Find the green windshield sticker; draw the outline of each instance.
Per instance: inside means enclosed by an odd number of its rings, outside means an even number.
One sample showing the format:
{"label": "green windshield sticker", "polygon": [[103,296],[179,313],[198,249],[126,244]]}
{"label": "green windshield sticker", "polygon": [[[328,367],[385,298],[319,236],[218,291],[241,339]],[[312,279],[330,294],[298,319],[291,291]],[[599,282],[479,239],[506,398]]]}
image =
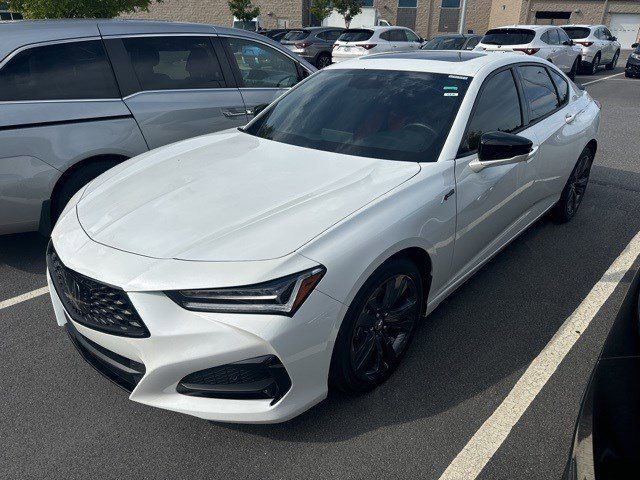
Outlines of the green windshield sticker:
{"label": "green windshield sticker", "polygon": [[457,91],[458,89],[458,87],[456,86],[444,86],[443,89],[446,90],[453,90]]}

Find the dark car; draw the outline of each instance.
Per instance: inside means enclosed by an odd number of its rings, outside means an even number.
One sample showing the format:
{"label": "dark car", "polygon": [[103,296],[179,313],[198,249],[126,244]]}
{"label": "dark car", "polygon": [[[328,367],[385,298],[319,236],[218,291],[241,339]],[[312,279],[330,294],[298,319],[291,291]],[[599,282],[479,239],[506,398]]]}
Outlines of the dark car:
{"label": "dark car", "polygon": [[281,41],[287,33],[288,33],[293,29],[286,28],[282,28],[284,29],[276,29],[264,30],[257,32],[275,41]]}
{"label": "dark car", "polygon": [[633,51],[629,56],[626,64],[625,71],[625,77],[640,77],[640,43],[634,43],[631,47],[635,49]]}
{"label": "dark car", "polygon": [[453,34],[451,35],[444,35],[435,37],[422,45],[421,49],[428,50],[473,50],[480,41],[483,35],[467,34]]}
{"label": "dark car", "polygon": [[324,68],[332,63],[332,53],[333,45],[345,29],[337,27],[310,27],[306,28],[293,30],[286,34],[280,43],[318,68]]}
{"label": "dark car", "polygon": [[639,262],[635,261],[636,277],[618,286],[626,289],[626,295],[595,366],[578,417],[571,454],[563,480],[605,480],[638,478],[640,466],[640,339],[638,322],[640,313],[638,305],[640,294],[640,274],[637,269]]}

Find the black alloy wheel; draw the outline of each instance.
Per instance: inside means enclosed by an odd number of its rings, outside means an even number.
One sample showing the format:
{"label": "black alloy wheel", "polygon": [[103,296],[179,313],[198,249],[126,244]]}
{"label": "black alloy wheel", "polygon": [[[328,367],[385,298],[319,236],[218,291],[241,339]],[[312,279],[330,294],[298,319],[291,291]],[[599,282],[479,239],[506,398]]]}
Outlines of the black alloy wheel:
{"label": "black alloy wheel", "polygon": [[415,264],[408,259],[400,258],[386,263],[375,272],[365,284],[354,300],[344,320],[337,339],[331,366],[330,383],[341,390],[350,393],[360,393],[370,390],[383,382],[395,369],[406,352],[415,332],[421,316],[423,301],[423,291],[421,275]]}
{"label": "black alloy wheel", "polygon": [[566,184],[559,201],[554,208],[554,217],[560,223],[568,222],[576,213],[584,197],[588,182],[593,159],[593,153],[587,148],[584,149],[578,160]]}
{"label": "black alloy wheel", "polygon": [[330,65],[331,65],[331,57],[329,54],[323,53],[321,54],[320,54],[316,62],[316,66],[318,69],[322,69]]}
{"label": "black alloy wheel", "polygon": [[619,58],[620,51],[618,49],[615,54],[611,62],[605,65],[606,70],[611,70],[615,69],[616,66]]}
{"label": "black alloy wheel", "polygon": [[567,77],[573,81],[574,81],[579,67],[580,61],[580,57],[577,57],[574,61],[574,62],[570,71],[567,76],[569,76]]}
{"label": "black alloy wheel", "polygon": [[593,75],[597,73],[598,68],[600,64],[600,59],[601,57],[599,51],[595,56],[590,66],[590,74]]}

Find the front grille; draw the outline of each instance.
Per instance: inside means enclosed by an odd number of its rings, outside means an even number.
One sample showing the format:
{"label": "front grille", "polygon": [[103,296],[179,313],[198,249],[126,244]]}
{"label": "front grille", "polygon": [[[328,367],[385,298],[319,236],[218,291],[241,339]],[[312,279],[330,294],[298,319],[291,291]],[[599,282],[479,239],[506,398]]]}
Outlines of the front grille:
{"label": "front grille", "polygon": [[138,338],[149,337],[149,331],[141,319],[124,291],[89,278],[66,267],[59,258],[50,241],[47,251],[47,265],[53,285],[65,309],[73,320],[89,328],[115,335]]}
{"label": "front grille", "polygon": [[271,399],[273,405],[291,388],[291,380],[287,373],[285,368],[278,358],[272,355],[267,355],[238,362],[210,368],[194,372],[184,377],[177,385],[177,392],[185,395],[212,398],[235,399]]}
{"label": "front grille", "polygon": [[71,322],[67,322],[67,331],[74,345],[86,361],[100,373],[130,393],[135,387],[144,375],[146,370],[143,364],[132,360],[115,353],[99,345],[80,334]]}

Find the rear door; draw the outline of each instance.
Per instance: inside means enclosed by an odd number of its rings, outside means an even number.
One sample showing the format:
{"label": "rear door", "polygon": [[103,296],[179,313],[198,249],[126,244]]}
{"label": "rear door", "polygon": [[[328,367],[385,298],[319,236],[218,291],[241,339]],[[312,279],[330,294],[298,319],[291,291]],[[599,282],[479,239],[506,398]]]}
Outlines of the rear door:
{"label": "rear door", "polygon": [[229,36],[220,37],[224,44],[229,61],[232,65],[233,72],[247,110],[250,114],[256,106],[270,103],[297,83],[309,73],[292,57],[277,49],[265,43],[253,39]]}
{"label": "rear door", "polygon": [[105,41],[126,104],[138,123],[150,149],[184,139],[246,124],[247,118],[242,97],[234,82],[231,70],[215,37],[204,35],[167,35],[134,36],[109,39]]}
{"label": "rear door", "polygon": [[612,40],[613,36],[607,28],[603,28],[602,31],[603,43],[604,41],[603,50],[603,57],[606,61],[606,63],[610,62],[613,58],[617,49]]}
{"label": "rear door", "polygon": [[393,51],[400,51],[412,49],[407,37],[406,33],[404,29],[391,29],[389,36]]}

